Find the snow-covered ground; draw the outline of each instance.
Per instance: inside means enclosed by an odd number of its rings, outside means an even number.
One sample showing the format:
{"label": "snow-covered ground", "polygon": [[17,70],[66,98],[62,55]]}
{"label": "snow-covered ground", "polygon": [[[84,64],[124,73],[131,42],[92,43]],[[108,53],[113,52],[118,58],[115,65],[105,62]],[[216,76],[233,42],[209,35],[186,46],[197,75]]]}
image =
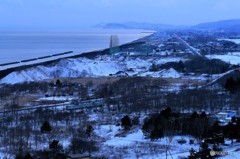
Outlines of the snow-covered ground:
{"label": "snow-covered ground", "polygon": [[240,157],[240,152],[230,152],[230,154],[226,156],[220,157],[218,158],[223,159],[239,159]]}
{"label": "snow-covered ground", "polygon": [[176,69],[171,68],[169,69],[164,69],[160,71],[156,72],[150,72],[148,71],[140,74],[140,76],[146,76],[155,77],[170,78],[180,78],[181,76],[182,75],[175,70]]}
{"label": "snow-covered ground", "polygon": [[240,39],[218,39],[220,40],[229,41],[233,42],[237,44],[240,44]]}
{"label": "snow-covered ground", "polygon": [[[129,152],[121,157],[125,159],[130,159],[138,157],[142,159],[166,158],[166,145],[168,145],[171,156],[168,152],[168,158],[178,159],[182,157],[186,157],[189,156],[189,150],[192,148],[197,151],[200,149],[198,144],[189,145],[189,140],[194,138],[187,136],[173,136],[171,143],[168,136],[160,140],[152,141],[144,138],[144,135],[141,129],[134,129],[134,131],[125,135],[118,135],[123,131],[120,126],[110,125],[101,125],[95,132],[106,139],[103,145],[104,149],[108,147],[114,149],[117,153],[118,149],[127,149]],[[233,145],[227,146],[223,146],[224,151],[230,154],[225,156],[221,156],[218,158],[225,159],[239,159],[240,153],[239,151],[236,151],[236,149],[239,149],[240,144],[234,143]],[[149,147],[155,147],[155,153],[151,153]],[[183,139],[187,142],[184,144],[179,144],[178,141]]]}
{"label": "snow-covered ground", "polygon": [[206,57],[210,59],[219,59],[223,61],[231,64],[236,65],[240,64],[240,54],[239,52],[235,52],[233,53],[229,53],[225,55],[207,55]]}
{"label": "snow-covered ground", "polygon": [[228,154],[230,155],[223,156],[218,158],[223,159],[239,159],[240,157],[240,151],[237,152],[233,151],[229,151]]}
{"label": "snow-covered ground", "polygon": [[[149,140],[144,138],[144,135],[141,129],[135,129],[129,133],[125,135],[121,135],[123,130],[119,127],[114,125],[103,125],[98,128],[100,129],[95,130],[95,133],[106,139],[106,140],[103,145],[103,149],[107,151],[107,147],[114,149],[116,152],[120,149],[127,149],[128,153],[123,156],[121,156],[125,159],[130,159],[135,158],[139,155],[140,159],[146,159],[165,158],[166,156],[166,146],[169,146],[169,150],[173,158],[173,159],[177,159],[180,157],[187,157],[189,154],[189,150],[192,148],[198,151],[199,147],[197,144],[191,145],[189,144],[189,140],[194,138],[192,138],[188,136],[177,136],[173,137],[171,142],[168,140],[171,138],[166,137],[160,140],[152,141]],[[177,142],[182,139],[186,140],[186,143],[181,145]],[[151,151],[157,151],[157,153],[151,153]],[[168,154],[171,159],[169,152]]]}
{"label": "snow-covered ground", "polygon": [[97,58],[93,59],[82,58],[72,59],[64,59],[52,66],[39,66],[21,71],[12,73],[7,76],[0,81],[0,83],[8,83],[12,84],[25,82],[28,81],[38,81],[46,79],[58,78],[63,77],[104,77],[108,76],[113,75],[121,71],[130,76],[136,75],[139,76],[166,77],[164,78],[179,78],[180,74],[173,69],[167,70],[163,70],[159,72],[149,72],[150,67],[154,64],[163,64],[169,62],[187,61],[186,59],[178,58],[177,57],[171,58],[172,57],[158,58],[148,57],[147,59],[138,57],[111,56],[107,55],[105,56],[101,56]]}

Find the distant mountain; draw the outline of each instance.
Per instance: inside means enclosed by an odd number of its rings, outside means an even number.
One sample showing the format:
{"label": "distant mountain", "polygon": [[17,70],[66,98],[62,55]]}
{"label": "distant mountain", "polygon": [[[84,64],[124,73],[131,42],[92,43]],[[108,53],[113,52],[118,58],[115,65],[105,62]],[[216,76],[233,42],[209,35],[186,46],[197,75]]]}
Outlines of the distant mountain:
{"label": "distant mountain", "polygon": [[236,19],[232,20],[225,20],[213,22],[203,23],[196,25],[191,28],[195,29],[210,30],[222,30],[236,32],[240,32],[240,19]]}
{"label": "distant mountain", "polygon": [[233,19],[231,20],[224,20],[220,21],[203,23],[193,26],[187,27],[189,26],[179,26],[163,24],[159,24],[141,23],[134,22],[118,23],[102,23],[94,26],[95,28],[110,29],[137,29],[156,30],[176,30],[183,29],[190,30],[194,29],[201,30],[221,30],[235,32],[239,32],[240,34],[240,19]]}
{"label": "distant mountain", "polygon": [[157,30],[162,30],[177,29],[186,28],[182,26],[167,25],[165,24],[156,24],[144,23],[128,22],[126,23],[102,23],[94,26],[95,28],[110,29],[140,29]]}

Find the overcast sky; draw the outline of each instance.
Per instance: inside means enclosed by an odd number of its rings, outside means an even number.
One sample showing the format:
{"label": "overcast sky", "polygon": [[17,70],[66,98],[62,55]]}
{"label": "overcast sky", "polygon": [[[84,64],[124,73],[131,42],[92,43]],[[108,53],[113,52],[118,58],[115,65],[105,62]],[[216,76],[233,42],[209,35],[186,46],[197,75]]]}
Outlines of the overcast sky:
{"label": "overcast sky", "polygon": [[127,22],[129,21],[180,25],[192,25],[203,22],[214,21],[226,19],[236,19],[240,18],[240,0],[0,0],[0,28],[11,29],[49,28],[70,29],[85,28],[99,23],[116,22]]}

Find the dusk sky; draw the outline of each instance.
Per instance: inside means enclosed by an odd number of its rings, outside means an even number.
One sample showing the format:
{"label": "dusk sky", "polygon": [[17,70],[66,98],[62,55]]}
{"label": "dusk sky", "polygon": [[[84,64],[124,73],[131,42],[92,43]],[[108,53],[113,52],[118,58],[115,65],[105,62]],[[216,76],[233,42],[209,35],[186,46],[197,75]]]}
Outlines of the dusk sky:
{"label": "dusk sky", "polygon": [[99,23],[118,22],[127,22],[131,21],[136,22],[142,22],[163,24],[184,25],[192,25],[203,22],[214,21],[228,19],[236,19],[240,18],[240,0],[1,0],[0,5],[0,18],[1,22],[0,29],[49,29],[72,29],[85,28]]}

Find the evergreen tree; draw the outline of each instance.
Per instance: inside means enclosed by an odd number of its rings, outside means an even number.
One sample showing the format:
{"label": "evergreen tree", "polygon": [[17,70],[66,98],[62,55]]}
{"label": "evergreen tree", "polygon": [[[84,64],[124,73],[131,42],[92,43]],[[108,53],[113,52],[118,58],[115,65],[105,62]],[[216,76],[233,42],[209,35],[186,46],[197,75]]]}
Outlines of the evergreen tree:
{"label": "evergreen tree", "polygon": [[57,87],[61,87],[62,85],[61,81],[58,79],[57,78],[56,85]]}
{"label": "evergreen tree", "polygon": [[23,154],[17,154],[15,157],[15,159],[23,159],[25,158],[21,155]]}
{"label": "evergreen tree", "polygon": [[128,115],[127,115],[123,117],[121,121],[123,129],[124,128],[125,129],[129,129],[132,125],[131,119],[130,119]]}
{"label": "evergreen tree", "polygon": [[171,116],[172,110],[170,107],[165,108],[167,109],[162,110],[160,114],[166,118],[167,119]]}
{"label": "evergreen tree", "polygon": [[183,62],[180,60],[178,64],[179,66],[179,70],[182,72],[184,72],[185,67]]}
{"label": "evergreen tree", "polygon": [[215,122],[212,127],[213,134],[214,133],[220,133],[221,131],[222,130],[220,124],[219,126],[219,122]]}
{"label": "evergreen tree", "polygon": [[161,127],[155,127],[153,131],[151,131],[150,135],[150,139],[153,140],[159,139],[164,137],[163,131]]}
{"label": "evergreen tree", "polygon": [[30,153],[27,153],[24,158],[25,159],[33,159],[33,158]]}
{"label": "evergreen tree", "polygon": [[61,153],[57,153],[54,158],[55,159],[67,159],[67,156],[65,154]]}
{"label": "evergreen tree", "polygon": [[150,118],[146,120],[145,121],[143,126],[142,129],[143,132],[145,137],[147,138],[151,138],[149,139],[154,140],[162,138],[164,135],[164,125],[166,125],[167,119],[160,114],[156,114],[158,115],[154,115]]}
{"label": "evergreen tree", "polygon": [[63,149],[63,147],[59,142],[58,140],[53,140],[49,145],[49,147],[51,150],[58,151]]}
{"label": "evergreen tree", "polygon": [[191,114],[191,119],[194,119],[192,120],[199,118],[199,114],[197,112],[193,112],[192,116]]}
{"label": "evergreen tree", "polygon": [[92,133],[94,130],[94,129],[90,124],[88,127],[87,125],[86,133],[88,137],[90,137]]}
{"label": "evergreen tree", "polygon": [[42,124],[41,128],[41,132],[46,133],[47,132],[51,132],[51,127],[48,121],[46,121]]}
{"label": "evergreen tree", "polygon": [[237,82],[232,78],[234,77],[230,77],[229,80],[228,78],[225,84],[225,89],[231,92],[235,92],[237,89]]}
{"label": "evergreen tree", "polygon": [[205,112],[203,112],[200,114],[200,118],[203,119],[207,119],[207,116]]}

